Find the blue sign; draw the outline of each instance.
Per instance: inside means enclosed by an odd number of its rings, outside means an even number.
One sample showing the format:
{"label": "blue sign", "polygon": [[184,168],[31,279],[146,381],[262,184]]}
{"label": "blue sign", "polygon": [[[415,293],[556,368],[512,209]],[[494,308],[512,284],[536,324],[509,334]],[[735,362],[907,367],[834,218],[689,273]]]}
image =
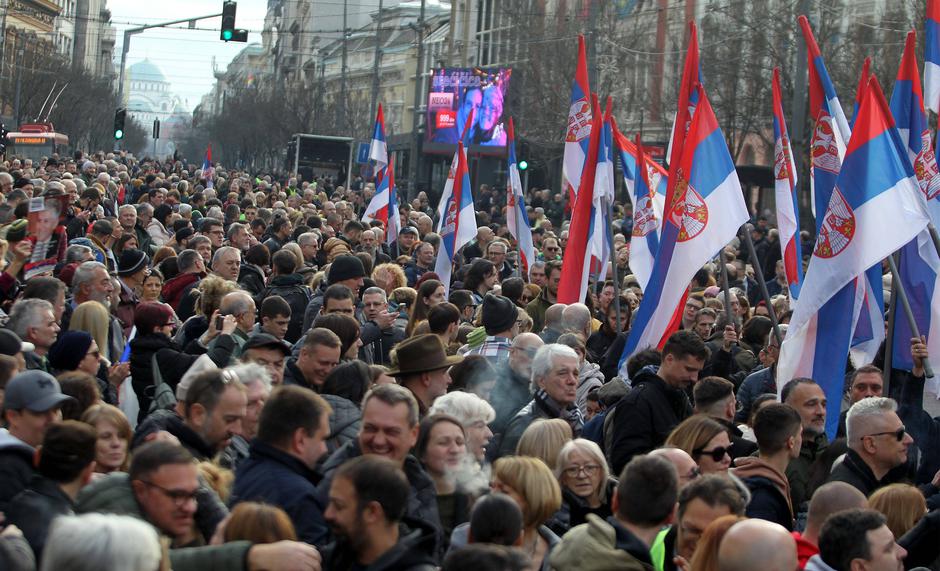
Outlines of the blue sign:
{"label": "blue sign", "polygon": [[357,164],[368,164],[369,160],[370,143],[359,143],[357,155]]}

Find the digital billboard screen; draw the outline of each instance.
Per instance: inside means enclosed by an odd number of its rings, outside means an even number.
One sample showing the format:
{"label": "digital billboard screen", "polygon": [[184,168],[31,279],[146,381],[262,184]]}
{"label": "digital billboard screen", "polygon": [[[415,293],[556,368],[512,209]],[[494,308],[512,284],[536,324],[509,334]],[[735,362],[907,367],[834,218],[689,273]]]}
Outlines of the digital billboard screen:
{"label": "digital billboard screen", "polygon": [[508,68],[444,68],[434,70],[429,91],[426,150],[430,152],[452,152],[460,137],[468,116],[473,112],[473,120],[470,126],[469,140],[471,146],[492,148],[501,150],[507,145],[507,128],[508,114],[505,109],[505,102],[512,70]]}

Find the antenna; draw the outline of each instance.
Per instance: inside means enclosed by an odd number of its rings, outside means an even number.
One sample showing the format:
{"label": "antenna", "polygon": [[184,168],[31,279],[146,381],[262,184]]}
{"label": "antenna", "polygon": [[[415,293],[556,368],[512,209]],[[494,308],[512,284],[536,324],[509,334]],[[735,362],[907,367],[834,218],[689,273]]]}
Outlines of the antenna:
{"label": "antenna", "polygon": [[49,108],[45,116],[42,120],[42,122],[46,122],[54,108],[59,98],[66,88],[67,88],[69,84],[68,82],[64,85],[63,85],[49,107]]}
{"label": "antenna", "polygon": [[44,102],[39,112],[34,120],[38,122],[40,117],[42,116],[45,109],[53,92],[57,86],[57,80],[51,89]]}

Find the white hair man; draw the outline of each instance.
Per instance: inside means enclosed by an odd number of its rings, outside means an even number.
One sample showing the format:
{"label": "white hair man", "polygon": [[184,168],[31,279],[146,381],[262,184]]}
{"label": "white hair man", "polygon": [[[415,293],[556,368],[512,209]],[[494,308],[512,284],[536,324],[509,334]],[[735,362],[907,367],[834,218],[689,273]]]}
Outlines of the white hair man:
{"label": "white hair man", "polygon": [[842,463],[834,469],[828,480],[845,482],[857,488],[867,497],[877,489],[892,482],[884,480],[892,469],[907,462],[909,446],[914,442],[896,413],[897,405],[894,400],[884,397],[869,397],[854,404],[848,411],[846,425],[848,451]]}

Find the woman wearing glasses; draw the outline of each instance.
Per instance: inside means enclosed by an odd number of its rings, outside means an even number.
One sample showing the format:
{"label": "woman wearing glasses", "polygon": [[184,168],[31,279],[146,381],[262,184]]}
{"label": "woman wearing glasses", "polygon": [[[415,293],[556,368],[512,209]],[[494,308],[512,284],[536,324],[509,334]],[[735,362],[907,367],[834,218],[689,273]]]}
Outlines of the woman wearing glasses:
{"label": "woman wearing glasses", "polygon": [[562,506],[547,525],[560,536],[572,528],[586,522],[586,515],[593,514],[604,519],[612,515],[611,502],[618,481],[611,476],[605,458],[598,445],[591,441],[579,438],[571,441],[564,445],[559,453],[555,469],[555,473],[561,486],[562,496]]}
{"label": "woman wearing glasses", "polygon": [[670,446],[684,450],[697,462],[703,474],[713,474],[726,475],[731,464],[731,441],[726,428],[712,418],[702,415],[696,415],[687,419],[676,427],[665,442],[665,446]]}

